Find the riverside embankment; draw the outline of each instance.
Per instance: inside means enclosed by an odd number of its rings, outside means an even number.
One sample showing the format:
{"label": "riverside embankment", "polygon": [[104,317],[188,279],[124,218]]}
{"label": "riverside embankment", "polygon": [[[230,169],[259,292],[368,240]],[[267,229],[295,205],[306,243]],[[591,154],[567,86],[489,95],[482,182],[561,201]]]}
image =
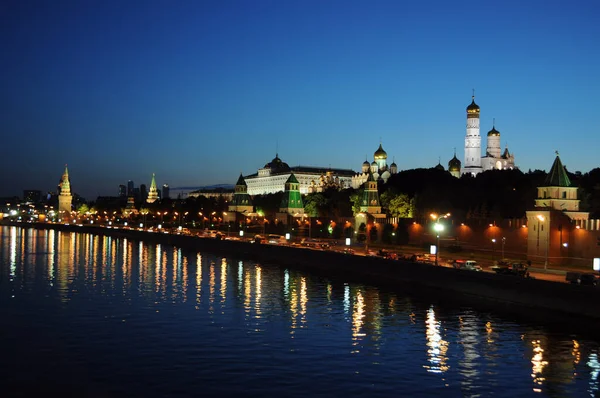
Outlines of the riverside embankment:
{"label": "riverside embankment", "polygon": [[137,240],[153,243],[169,244],[184,249],[210,252],[221,255],[248,258],[266,264],[272,264],[305,270],[330,278],[385,287],[412,294],[425,294],[442,304],[452,302],[477,308],[497,311],[513,316],[551,324],[559,324],[563,328],[594,333],[600,332],[600,288],[596,287],[571,285],[540,280],[455,269],[405,261],[387,260],[382,258],[350,255],[332,251],[323,251],[289,246],[273,245],[172,234],[156,233],[135,230],[58,224],[35,224],[13,223],[5,221],[1,224],[25,228],[48,229],[72,232],[85,233]]}

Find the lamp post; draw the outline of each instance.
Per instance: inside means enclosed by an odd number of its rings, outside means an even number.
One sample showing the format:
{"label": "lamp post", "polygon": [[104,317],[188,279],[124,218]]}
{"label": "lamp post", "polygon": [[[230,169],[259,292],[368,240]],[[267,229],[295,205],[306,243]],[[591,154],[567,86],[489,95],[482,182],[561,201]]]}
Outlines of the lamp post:
{"label": "lamp post", "polygon": [[502,259],[506,258],[505,257],[505,250],[504,252],[506,239],[505,237],[502,237]]}
{"label": "lamp post", "polygon": [[[231,236],[230,235],[230,221],[228,217],[227,219],[227,227],[228,225],[227,237]],[[227,213],[227,212],[223,212],[224,219],[228,214]]]}
{"label": "lamp post", "polygon": [[492,241],[492,249],[493,247],[492,254],[492,263],[494,263],[495,257],[495,249],[496,239],[494,238],[490,241]]}
{"label": "lamp post", "polygon": [[444,228],[443,224],[440,223],[440,219],[449,217],[451,213],[442,214],[444,215],[438,215],[433,213],[429,216],[437,221],[434,225],[434,229],[436,232],[436,244],[435,261],[435,265],[437,266],[439,262],[439,255],[440,247],[439,249],[440,244],[439,243],[441,230],[442,232]]}

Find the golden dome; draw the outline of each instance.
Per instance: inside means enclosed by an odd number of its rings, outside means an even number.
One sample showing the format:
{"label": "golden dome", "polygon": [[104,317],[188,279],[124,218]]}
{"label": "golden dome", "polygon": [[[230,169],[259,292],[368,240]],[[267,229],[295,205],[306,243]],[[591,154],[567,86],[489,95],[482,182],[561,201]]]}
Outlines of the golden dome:
{"label": "golden dome", "polygon": [[461,172],[460,171],[461,167],[461,163],[459,159],[458,159],[455,154],[454,157],[449,161],[448,166],[448,171],[452,172],[453,171]]}
{"label": "golden dome", "polygon": [[374,157],[376,159],[387,159],[387,154],[383,149],[381,143],[378,148],[376,152],[375,150]]}
{"label": "golden dome", "polygon": [[472,103],[465,109],[467,110],[467,114],[477,114],[480,112],[480,108],[474,101],[474,96],[472,96]]}
{"label": "golden dome", "polygon": [[493,136],[500,136],[500,132],[495,129],[495,127],[493,127],[492,130],[489,131],[487,135],[488,137]]}

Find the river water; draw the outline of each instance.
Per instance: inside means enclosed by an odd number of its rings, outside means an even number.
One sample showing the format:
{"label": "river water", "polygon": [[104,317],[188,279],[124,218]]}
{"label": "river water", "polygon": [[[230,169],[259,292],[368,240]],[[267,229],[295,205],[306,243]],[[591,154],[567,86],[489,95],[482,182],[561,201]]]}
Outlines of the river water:
{"label": "river water", "polygon": [[539,325],[520,323],[502,316],[463,307],[442,307],[426,297],[409,297],[400,292],[337,280],[333,281],[272,264],[261,264],[231,255],[223,258],[210,253],[186,251],[175,247],[92,235],[2,226],[0,230],[0,341],[2,396],[35,396],[39,395],[109,397],[136,396],[221,396],[340,397],[435,396],[456,397],[599,396],[599,340],[549,331]]}

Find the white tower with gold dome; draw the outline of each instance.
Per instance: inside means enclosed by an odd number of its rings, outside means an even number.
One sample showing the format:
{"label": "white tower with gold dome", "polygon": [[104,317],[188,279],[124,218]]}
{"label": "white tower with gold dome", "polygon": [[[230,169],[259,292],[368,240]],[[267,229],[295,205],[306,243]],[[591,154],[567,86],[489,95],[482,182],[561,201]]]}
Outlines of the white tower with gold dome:
{"label": "white tower with gold dome", "polygon": [[472,103],[467,108],[467,119],[465,143],[465,150],[464,167],[461,171],[461,175],[467,173],[475,175],[482,171],[481,162],[481,147],[480,124],[480,108],[474,101],[474,93],[472,97]]}

